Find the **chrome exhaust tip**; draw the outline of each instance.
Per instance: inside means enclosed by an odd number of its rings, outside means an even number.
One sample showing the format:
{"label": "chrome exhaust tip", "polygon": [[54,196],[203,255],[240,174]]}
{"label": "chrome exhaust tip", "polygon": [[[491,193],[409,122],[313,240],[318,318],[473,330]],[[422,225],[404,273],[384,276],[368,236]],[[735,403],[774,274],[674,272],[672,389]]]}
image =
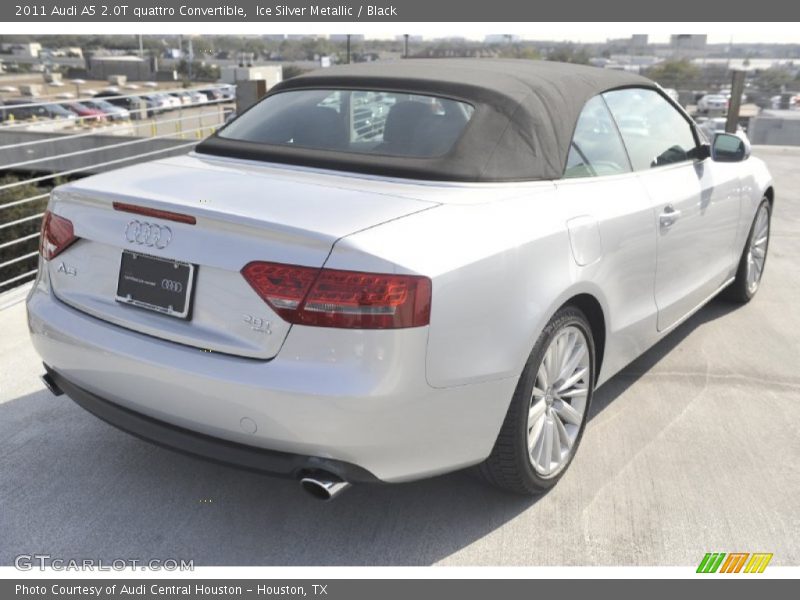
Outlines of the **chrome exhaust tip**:
{"label": "chrome exhaust tip", "polygon": [[300,483],[303,490],[319,500],[326,501],[332,500],[350,487],[350,483],[341,480],[333,476],[325,474],[320,474],[316,476],[310,475],[300,479]]}
{"label": "chrome exhaust tip", "polygon": [[47,389],[55,396],[60,396],[64,393],[53,379],[50,373],[46,373],[42,375],[41,374],[40,379]]}

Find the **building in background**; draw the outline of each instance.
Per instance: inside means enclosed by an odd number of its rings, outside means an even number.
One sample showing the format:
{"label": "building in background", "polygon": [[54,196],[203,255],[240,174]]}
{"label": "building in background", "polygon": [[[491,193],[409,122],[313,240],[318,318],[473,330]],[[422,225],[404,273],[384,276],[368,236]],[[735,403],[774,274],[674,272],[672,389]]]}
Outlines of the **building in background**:
{"label": "building in background", "polygon": [[113,76],[124,76],[129,81],[149,81],[157,79],[158,62],[155,56],[145,59],[134,56],[96,56],[91,54],[86,56],[86,68],[88,79],[107,80]]}
{"label": "building in background", "polygon": [[705,54],[707,47],[707,34],[674,34],[670,36],[670,47],[674,55],[680,57],[693,57]]}

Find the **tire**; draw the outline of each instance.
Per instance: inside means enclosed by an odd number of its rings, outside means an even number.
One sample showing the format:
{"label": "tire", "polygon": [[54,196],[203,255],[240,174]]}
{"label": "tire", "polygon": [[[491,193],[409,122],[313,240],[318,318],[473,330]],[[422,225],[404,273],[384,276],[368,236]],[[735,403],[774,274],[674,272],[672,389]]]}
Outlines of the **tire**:
{"label": "tire", "polygon": [[[590,326],[584,314],[576,308],[567,306],[559,310],[543,330],[530,354],[514,393],[506,416],[490,456],[477,468],[480,475],[489,483],[504,490],[526,495],[538,495],[552,488],[563,475],[573,458],[583,435],[594,388],[595,374],[595,348]],[[582,341],[584,353],[571,372],[571,365],[579,354]],[[548,364],[550,373],[559,373],[555,382],[547,382]],[[560,384],[567,383],[582,372],[584,373],[572,384],[558,389]],[[555,443],[562,449],[556,462]],[[555,363],[559,363],[567,368],[559,369]],[[571,440],[565,454],[566,440]],[[529,418],[533,418],[533,425],[529,427]],[[560,351],[564,360],[557,360]],[[575,344],[570,350],[571,339]]]}
{"label": "tire", "polygon": [[[766,263],[771,227],[771,207],[769,202],[765,197],[759,205],[753,220],[738,266],[734,281],[723,291],[722,295],[725,299],[739,303],[747,303],[754,297],[760,287],[760,283]],[[763,251],[763,256],[758,255]]]}

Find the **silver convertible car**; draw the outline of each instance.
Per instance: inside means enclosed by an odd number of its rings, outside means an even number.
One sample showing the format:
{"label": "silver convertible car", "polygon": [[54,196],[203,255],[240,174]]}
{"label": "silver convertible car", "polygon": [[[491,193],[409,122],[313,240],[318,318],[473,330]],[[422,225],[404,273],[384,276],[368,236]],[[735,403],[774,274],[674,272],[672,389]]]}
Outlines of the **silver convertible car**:
{"label": "silver convertible car", "polygon": [[707,141],[686,113],[653,82],[633,74],[558,63],[490,60],[412,60],[331,68],[286,80],[186,156],[164,159],[78,180],[55,189],[43,222],[39,276],[26,303],[33,342],[45,365],[44,383],[114,426],[156,443],[225,463],[298,479],[308,492],[329,500],[353,483],[410,481],[472,466],[493,485],[528,495],[548,490],[564,474],[582,438],[593,391],[719,293],[747,303],[759,289],[766,258],[774,193],[770,175],[742,138],[722,133]]}

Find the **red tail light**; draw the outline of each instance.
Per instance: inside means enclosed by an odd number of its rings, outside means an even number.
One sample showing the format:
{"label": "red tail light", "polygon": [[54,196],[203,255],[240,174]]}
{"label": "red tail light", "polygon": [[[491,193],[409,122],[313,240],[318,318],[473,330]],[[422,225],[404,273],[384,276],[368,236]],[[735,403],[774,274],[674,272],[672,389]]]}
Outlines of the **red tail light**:
{"label": "red tail light", "polygon": [[242,275],[265,302],[289,323],[326,327],[362,329],[391,329],[423,326],[430,323],[431,283],[428,277],[370,273],[305,267],[265,262],[251,262],[242,269]]}
{"label": "red tail light", "polygon": [[73,223],[67,219],[53,213],[48,210],[43,217],[39,250],[42,257],[49,260],[55,257],[62,252],[78,239],[74,236]]}

